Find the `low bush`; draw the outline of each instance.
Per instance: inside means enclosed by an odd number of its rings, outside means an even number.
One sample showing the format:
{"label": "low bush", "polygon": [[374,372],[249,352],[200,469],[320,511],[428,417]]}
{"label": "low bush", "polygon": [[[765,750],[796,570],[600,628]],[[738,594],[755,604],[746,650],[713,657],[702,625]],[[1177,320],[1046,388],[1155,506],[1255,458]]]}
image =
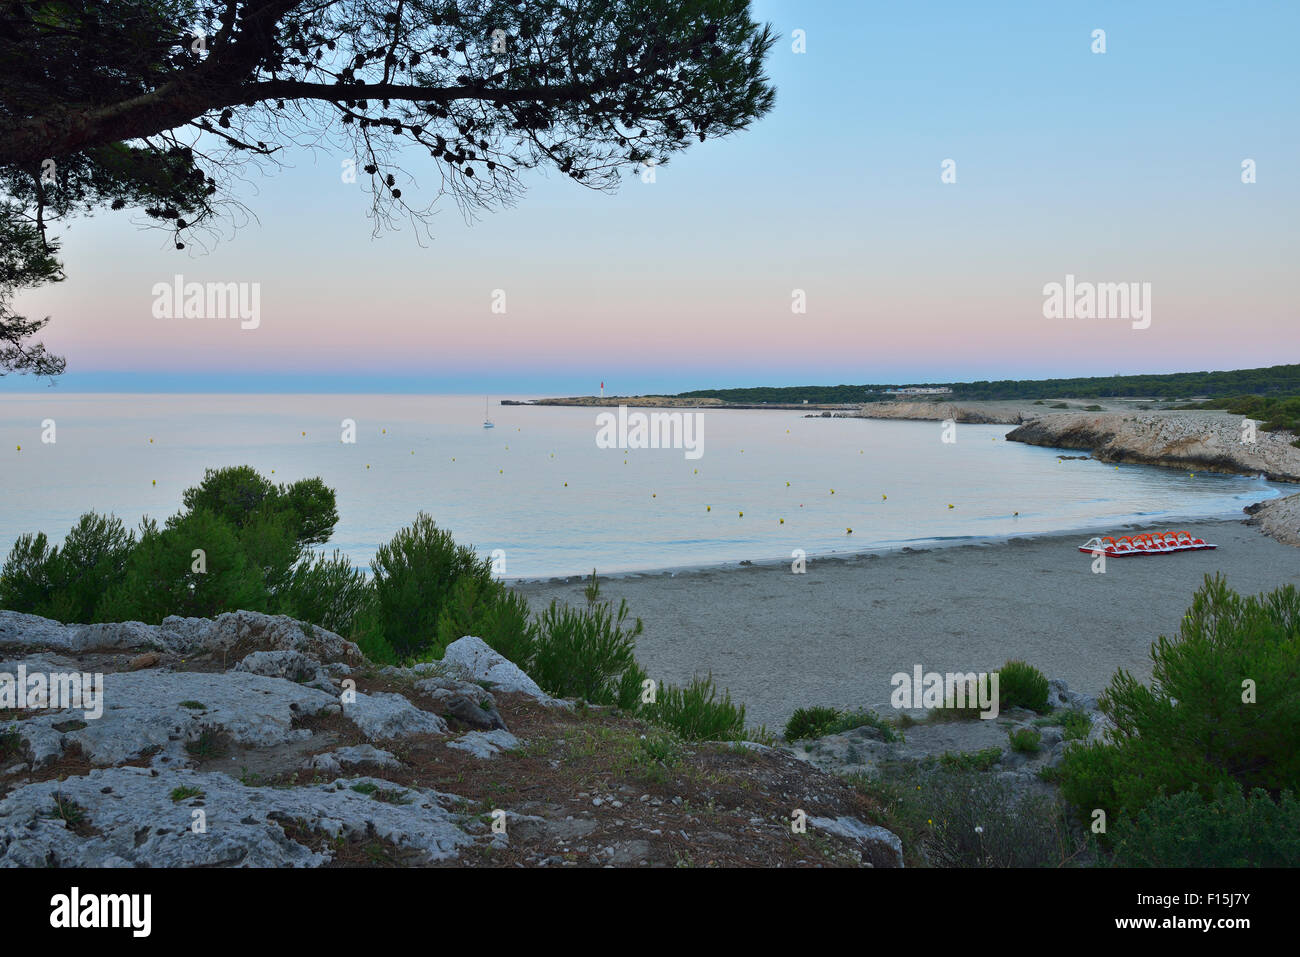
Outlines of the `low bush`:
{"label": "low bush", "polygon": [[740,740],[745,737],[745,707],[733,704],[728,691],[722,691],[721,698],[711,675],[706,678],[696,677],[683,688],[665,684],[657,690],[655,701],[642,706],[640,713],[645,719],[671,729],[685,741],[725,741]]}
{"label": "low bush", "polygon": [[441,658],[447,646],[462,637],[469,635],[477,636],[499,653],[526,671],[530,670],[536,649],[537,625],[532,619],[526,600],[497,581],[476,576],[465,576],[457,581],[443,608],[438,621],[436,641],[430,652],[434,657]]}
{"label": "low bush", "polygon": [[785,726],[785,737],[787,741],[821,737],[841,733],[865,726],[870,726],[880,731],[885,741],[895,741],[899,739],[897,731],[888,722],[875,712],[867,709],[855,709],[846,711],[838,708],[816,706],[796,709]]}
{"label": "low bush", "polygon": [[1068,800],[1086,814],[1095,808],[1105,809],[1111,821],[1137,815],[1161,794],[1172,797],[1189,790],[1218,795],[1226,785],[1248,793],[1260,788],[1275,796],[1284,790],[1300,791],[1300,650],[1300,591],[1289,585],[1264,595],[1241,598],[1217,575],[1199,589],[1175,639],[1161,636],[1152,647],[1152,680],[1147,687],[1125,670],[1118,671],[1098,703],[1113,725],[1103,741],[1069,748],[1062,763],[1062,788]]}
{"label": "low bush", "polygon": [[1048,710],[1047,702],[1049,690],[1048,680],[1039,670],[1023,661],[1011,659],[999,671],[999,707],[1003,710],[1013,707],[1020,707],[1042,713]]}
{"label": "low bush", "polygon": [[1041,749],[1041,734],[1037,729],[1029,727],[1022,727],[1009,733],[1009,743],[1013,751],[1026,754],[1035,754]]}
{"label": "low bush", "polygon": [[401,657],[417,656],[437,646],[439,620],[462,579],[475,579],[485,587],[492,581],[490,560],[479,559],[471,547],[456,544],[450,532],[439,528],[430,516],[421,511],[412,524],[400,530],[389,543],[380,546],[371,562],[375,617],[372,623],[387,644]]}
{"label": "low bush", "polygon": [[639,617],[629,626],[626,602],[621,601],[616,612],[608,602],[597,602],[581,608],[561,604],[553,600],[539,620],[531,675],[546,692],[558,697],[577,697],[594,704],[634,706],[636,700],[628,701],[628,693],[633,679],[624,679],[630,670],[641,673],[634,658],[635,639],[644,627]]}
{"label": "low bush", "polygon": [[274,610],[345,636],[351,634],[358,614],[369,605],[372,597],[369,583],[365,575],[353,566],[348,558],[336,549],[331,557],[321,552],[305,556],[293,569],[280,592],[275,597]]}
{"label": "low bush", "polygon": [[838,708],[818,706],[796,709],[785,726],[784,735],[787,741],[792,742],[799,740],[820,738],[826,734],[828,728],[841,716]]}
{"label": "low bush", "polygon": [[1291,791],[1283,791],[1276,802],[1263,789],[1256,789],[1247,797],[1236,786],[1222,785],[1210,797],[1191,790],[1175,795],[1157,795],[1131,818],[1121,818],[1112,829],[1113,863],[1119,866],[1183,868],[1204,867],[1300,867],[1300,803]]}

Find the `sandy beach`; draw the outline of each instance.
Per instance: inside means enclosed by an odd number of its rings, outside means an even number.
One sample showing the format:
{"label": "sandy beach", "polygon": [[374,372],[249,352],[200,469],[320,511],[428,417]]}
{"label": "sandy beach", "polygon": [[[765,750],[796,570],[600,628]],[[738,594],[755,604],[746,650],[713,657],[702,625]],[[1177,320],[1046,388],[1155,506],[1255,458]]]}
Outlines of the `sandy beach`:
{"label": "sandy beach", "polygon": [[[690,572],[642,574],[602,579],[602,597],[627,600],[632,614],[642,618],[646,629],[638,641],[638,658],[654,678],[679,683],[708,672],[748,709],[748,720],[778,731],[795,708],[817,704],[889,710],[890,676],[918,665],[938,672],[992,670],[1010,658],[1022,658],[1076,690],[1096,696],[1120,666],[1145,679],[1150,677],[1149,646],[1159,634],[1174,634],[1203,576],[1220,571],[1237,592],[1253,593],[1300,581],[1300,549],[1279,543],[1240,521],[1198,522],[1188,530],[1220,546],[1217,550],[1109,560],[1104,575],[1091,572],[1092,557],[1075,550],[1087,536],[1074,533],[993,543],[809,561],[805,575],[793,574],[789,565],[733,566]],[[553,599],[583,602],[581,582],[555,580],[517,585],[536,609]]]}

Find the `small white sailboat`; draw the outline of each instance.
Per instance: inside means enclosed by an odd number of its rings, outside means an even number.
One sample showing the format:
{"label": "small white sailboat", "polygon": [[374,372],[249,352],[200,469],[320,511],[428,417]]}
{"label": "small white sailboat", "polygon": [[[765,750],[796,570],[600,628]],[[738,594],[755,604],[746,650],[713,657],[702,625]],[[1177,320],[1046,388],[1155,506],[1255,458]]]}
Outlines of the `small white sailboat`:
{"label": "small white sailboat", "polygon": [[488,397],[485,396],[485,415],[483,425],[484,430],[494,428],[494,424],[490,419],[488,413]]}

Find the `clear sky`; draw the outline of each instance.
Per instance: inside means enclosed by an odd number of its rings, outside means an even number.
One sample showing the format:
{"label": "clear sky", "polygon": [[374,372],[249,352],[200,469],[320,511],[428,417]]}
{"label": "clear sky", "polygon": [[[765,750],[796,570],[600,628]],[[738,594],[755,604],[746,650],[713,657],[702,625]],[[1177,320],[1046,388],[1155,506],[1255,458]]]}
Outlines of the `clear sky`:
{"label": "clear sky", "polygon": [[[256,218],[234,227],[209,251],[171,249],[167,236],[117,212],[78,222],[63,236],[68,281],[18,300],[26,313],[53,316],[45,341],[69,360],[62,390],[406,391],[563,394],[665,392],[720,386],[960,380],[1240,368],[1297,361],[1297,219],[1300,212],[1300,4],[1293,2],[905,2],[756,0],[752,8],[781,35],[768,66],[778,91],[775,111],[748,132],[688,149],[646,184],[631,175],[617,194],[591,193],[559,175],[533,174],[521,202],[467,225],[448,202],[422,247],[409,227],[373,240],[363,188],[340,180],[341,154],[297,152],[272,176],[251,175],[238,194]],[[236,321],[153,318],[153,286],[179,273],[188,281],[260,283],[260,326],[242,331]],[[1151,326],[1141,330],[1120,319],[1044,319],[1043,286],[1069,274],[1081,281],[1151,283]],[[46,381],[9,375],[0,389],[47,389]],[[414,164],[413,195],[434,170]],[[955,160],[956,183],[941,183],[942,163]],[[796,288],[807,294],[807,313],[790,310]],[[1241,182],[1245,159],[1255,160],[1257,183]],[[1106,53],[1092,53],[1095,29],[1105,30]],[[795,30],[806,32],[806,53],[791,50]],[[491,312],[497,289],[505,291],[506,314]]]}

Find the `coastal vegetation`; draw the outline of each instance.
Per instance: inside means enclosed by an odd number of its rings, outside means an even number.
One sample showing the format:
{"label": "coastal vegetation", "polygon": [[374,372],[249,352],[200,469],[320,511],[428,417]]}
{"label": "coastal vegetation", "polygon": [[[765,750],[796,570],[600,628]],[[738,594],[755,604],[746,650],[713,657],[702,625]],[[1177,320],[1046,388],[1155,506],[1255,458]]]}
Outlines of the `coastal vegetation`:
{"label": "coastal vegetation", "polygon": [[[1229,371],[992,381],[917,383],[707,389],[680,393],[679,398],[711,398],[742,404],[781,403],[826,404],[897,400],[901,397],[888,391],[903,388],[950,388],[952,394],[923,396],[928,401],[1085,399],[1132,397],[1173,400],[1197,397],[1242,397],[1265,397],[1279,404],[1300,394],[1300,363],[1262,368]],[[1300,408],[1288,406],[1293,422]],[[1206,408],[1224,408],[1220,404]]]}
{"label": "coastal vegetation", "polygon": [[136,534],[115,517],[86,512],[58,547],[42,532],[20,535],[0,570],[0,608],[76,623],[135,621],[157,624],[170,615],[207,618],[239,610],[288,615],[352,639],[370,660],[383,665],[441,660],[448,644],[472,634],[533,677],[547,694],[619,709],[670,729],[685,740],[771,739],[765,729],[745,729],[745,710],[707,676],[680,687],[652,681],[635,659],[635,641],[644,626],[630,615],[626,604],[603,601],[594,569],[581,606],[553,602],[538,615],[532,614],[524,598],[493,577],[492,565],[423,512],[376,550],[368,576],[337,550],[327,555],[310,547],[328,542],[338,518],[334,491],[316,477],[278,486],[248,466],[208,470],[199,484],[182,493],[184,509],[161,524],[145,517]]}
{"label": "coastal vegetation", "polygon": [[[1300,671],[1300,592],[1291,584],[1261,596],[1240,597],[1217,575],[1199,589],[1176,637],[1161,636],[1152,646],[1152,681],[1146,686],[1121,668],[1098,703],[1113,726],[1104,740],[1078,745],[1067,751],[1061,767],[1062,794],[1086,818],[1101,810],[1115,826],[1105,838],[1122,862],[1174,867],[1189,860],[1298,860],[1296,795],[1300,790]],[[1291,829],[1252,829],[1251,821],[1290,820]],[[1266,844],[1262,857],[1251,849]]]}
{"label": "coastal vegetation", "polygon": [[[1241,395],[1228,398],[1214,399],[1192,405],[1187,408],[1222,410],[1258,421],[1260,431],[1288,431],[1300,435],[1300,396],[1294,394],[1287,396]],[[1291,444],[1300,447],[1300,438]]]}
{"label": "coastal vegetation", "polygon": [[[1027,661],[1010,660],[999,671],[999,706],[1038,712],[1010,728],[1005,746],[938,754],[919,761],[893,761],[852,781],[877,809],[876,821],[902,837],[910,862],[944,866],[1050,866],[1083,862],[1149,866],[1295,864],[1300,858],[1300,750],[1296,747],[1300,716],[1300,590],[1290,585],[1261,596],[1241,597],[1219,577],[1205,579],[1174,638],[1160,637],[1152,647],[1152,680],[1145,685],[1121,669],[1096,704],[1106,721],[1078,706],[1053,708],[1049,680]],[[86,513],[57,547],[41,532],[19,536],[0,571],[0,607],[73,622],[160,621],[171,614],[212,617],[235,609],[287,614],[353,639],[375,664],[438,662],[452,641],[471,633],[524,670],[548,694],[641,720],[653,728],[639,745],[656,774],[666,773],[686,742],[778,740],[762,728],[746,728],[744,707],[706,675],[681,686],[652,681],[636,659],[636,640],[644,627],[623,602],[606,601],[594,570],[579,604],[553,602],[539,613],[492,575],[492,566],[423,512],[378,550],[367,575],[342,554],[321,552],[338,519],[334,493],[316,477],[278,486],[248,467],[213,469],[182,496],[184,509],[161,523],[145,518],[134,532],[115,517]],[[816,706],[797,709],[784,729],[786,742],[823,738],[867,726],[873,740],[899,747],[912,720],[889,722],[869,710]],[[1049,795],[1028,793],[1004,774],[1008,761],[1044,761],[1061,741],[1065,749],[1037,775],[1060,790]],[[930,720],[963,720],[979,713],[970,707],[934,709]],[[195,754],[218,753],[222,742],[211,736],[190,743]],[[1100,810],[1106,829],[1093,829]]]}

